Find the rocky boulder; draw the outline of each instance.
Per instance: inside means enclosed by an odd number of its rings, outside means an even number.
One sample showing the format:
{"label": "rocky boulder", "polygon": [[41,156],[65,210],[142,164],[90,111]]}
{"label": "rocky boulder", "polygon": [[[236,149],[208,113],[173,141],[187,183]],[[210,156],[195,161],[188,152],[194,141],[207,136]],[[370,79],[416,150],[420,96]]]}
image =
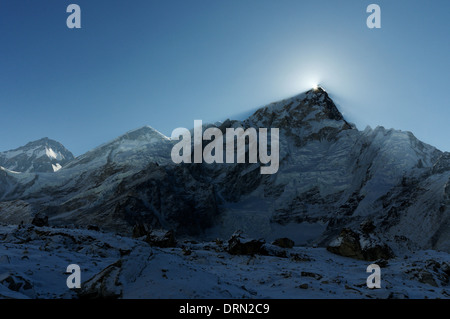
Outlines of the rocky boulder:
{"label": "rocky boulder", "polygon": [[121,272],[122,261],[118,259],[118,261],[110,265],[93,277],[86,282],[82,284],[81,290],[77,292],[80,299],[116,299],[121,297],[122,293],[122,289],[121,284],[119,280],[120,270]]}
{"label": "rocky boulder", "polygon": [[295,244],[295,242],[294,241],[288,238],[279,238],[272,242],[272,246],[273,245],[283,248],[293,248]]}
{"label": "rocky boulder", "polygon": [[152,246],[163,248],[175,247],[176,246],[176,242],[173,231],[169,230],[170,231],[162,230],[151,230],[147,235],[145,239],[145,241],[151,245]]}
{"label": "rocky boulder", "polygon": [[147,235],[150,231],[150,227],[146,224],[141,223],[137,223],[133,228],[132,233],[132,237],[135,238],[139,238]]}
{"label": "rocky boulder", "polygon": [[338,255],[362,260],[373,261],[380,259],[384,259],[386,260],[395,257],[390,247],[383,243],[381,241],[374,233],[366,233],[358,231],[354,231],[345,227],[338,237],[327,246],[327,250]]}
{"label": "rocky boulder", "polygon": [[228,242],[228,253],[235,255],[253,255],[261,253],[261,249],[265,242],[263,239],[250,239],[243,236],[240,231],[234,233]]}
{"label": "rocky boulder", "polygon": [[36,226],[40,227],[49,226],[48,220],[48,216],[45,215],[41,213],[39,213],[35,215],[31,223]]}
{"label": "rocky boulder", "polygon": [[275,245],[267,244],[263,244],[260,249],[260,253],[261,255],[278,257],[283,258],[287,258],[288,256],[288,252],[284,249],[279,246]]}

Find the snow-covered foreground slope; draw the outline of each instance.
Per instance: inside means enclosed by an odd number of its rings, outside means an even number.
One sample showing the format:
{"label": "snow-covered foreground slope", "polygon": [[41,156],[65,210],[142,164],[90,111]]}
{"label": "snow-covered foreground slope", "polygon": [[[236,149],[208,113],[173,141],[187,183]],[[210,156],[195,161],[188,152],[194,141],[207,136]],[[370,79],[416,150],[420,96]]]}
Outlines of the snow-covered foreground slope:
{"label": "snow-covered foreground slope", "polygon": [[[366,285],[368,262],[334,255],[323,248],[299,247],[284,249],[285,257],[254,255],[232,255],[227,252],[226,244],[219,241],[202,243],[180,242],[176,247],[168,248],[152,247],[141,239],[134,239],[94,230],[24,226],[0,226],[0,298],[73,298],[96,297],[133,298],[450,298],[449,278],[450,274],[450,261],[446,253],[434,251],[421,251],[402,255],[390,260],[381,270],[381,289],[369,289]],[[69,264],[78,264],[81,269],[82,289],[69,289],[66,285],[66,269]]]}

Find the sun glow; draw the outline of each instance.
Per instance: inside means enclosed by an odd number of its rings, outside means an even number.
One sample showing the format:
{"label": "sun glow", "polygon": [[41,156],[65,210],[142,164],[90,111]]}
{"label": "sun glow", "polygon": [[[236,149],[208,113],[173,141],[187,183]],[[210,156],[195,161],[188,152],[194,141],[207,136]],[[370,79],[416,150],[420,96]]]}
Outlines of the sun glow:
{"label": "sun glow", "polygon": [[320,82],[317,77],[313,77],[315,78],[310,78],[308,82],[309,84],[309,89],[311,89],[312,88],[315,92],[320,86]]}

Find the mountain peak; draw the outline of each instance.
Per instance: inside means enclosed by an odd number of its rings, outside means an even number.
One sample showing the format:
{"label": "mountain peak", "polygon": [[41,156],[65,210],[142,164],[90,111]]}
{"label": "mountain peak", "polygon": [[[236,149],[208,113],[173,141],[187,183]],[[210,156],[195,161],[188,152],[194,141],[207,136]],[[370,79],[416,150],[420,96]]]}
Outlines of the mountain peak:
{"label": "mountain peak", "polygon": [[99,146],[78,157],[66,166],[67,169],[71,169],[79,165],[86,165],[86,167],[99,167],[103,165],[111,163],[142,166],[150,162],[167,162],[170,158],[170,151],[171,143],[169,138],[152,127],[146,125],[127,132],[114,139]]}
{"label": "mountain peak", "polygon": [[270,104],[257,110],[248,120],[258,126],[290,128],[297,127],[297,128],[304,127],[304,128],[313,127],[319,129],[326,126],[341,127],[345,129],[352,127],[347,123],[335,104],[323,87],[318,86],[305,92],[284,100]]}
{"label": "mountain peak", "polygon": [[17,148],[20,149],[25,149],[37,147],[42,146],[47,147],[51,147],[60,148],[70,153],[61,143],[55,140],[51,139],[47,137],[44,137],[38,140],[32,141],[28,143],[24,146]]}
{"label": "mountain peak", "polygon": [[318,94],[326,93],[326,91],[322,86],[318,85],[314,87],[310,90],[308,91],[311,91],[317,94]]}
{"label": "mountain peak", "polygon": [[151,138],[155,138],[168,139],[165,135],[160,132],[152,127],[148,125],[144,125],[144,126],[138,128],[127,132],[118,139],[138,140]]}
{"label": "mountain peak", "polygon": [[316,102],[320,105],[324,106],[324,112],[328,117],[330,119],[340,121],[340,120],[344,120],[344,118],[332,99],[330,98],[328,94],[322,87],[318,86],[318,87],[312,89],[306,93],[307,96],[315,102]]}
{"label": "mountain peak", "polygon": [[47,137],[45,137],[38,140],[30,142],[25,145],[15,149],[0,153],[0,165],[10,170],[20,172],[53,172],[58,170],[65,164],[75,158],[73,154],[60,143]]}

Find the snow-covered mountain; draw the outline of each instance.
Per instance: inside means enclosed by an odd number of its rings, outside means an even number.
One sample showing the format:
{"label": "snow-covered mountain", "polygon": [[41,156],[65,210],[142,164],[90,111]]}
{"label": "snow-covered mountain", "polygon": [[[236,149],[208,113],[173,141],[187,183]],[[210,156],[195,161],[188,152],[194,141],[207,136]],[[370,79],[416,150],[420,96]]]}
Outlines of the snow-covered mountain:
{"label": "snow-covered mountain", "polygon": [[[178,236],[193,236],[204,239],[227,238],[237,229],[242,229],[246,234],[271,240],[281,235],[291,237],[297,244],[312,245],[327,245],[346,227],[357,229],[362,222],[372,221],[380,237],[396,251],[407,249],[437,249],[450,251],[450,220],[448,209],[450,198],[450,155],[418,140],[412,133],[379,127],[362,131],[346,121],[325,90],[318,88],[261,108],[245,121],[228,120],[214,125],[223,131],[229,127],[280,128],[280,169],[275,175],[260,175],[260,164],[173,164],[170,154],[174,142],[150,127],[144,127],[127,133],[122,136],[64,164],[58,172],[33,170],[36,166],[35,161],[44,156],[35,156],[31,166],[6,165],[0,174],[0,221],[8,223],[30,222],[38,212],[48,216],[50,225],[61,226],[69,224],[83,225],[96,224],[106,230],[130,234],[136,225],[147,225],[154,228],[174,229]],[[53,146],[48,148],[61,158],[68,159],[68,154]]]}
{"label": "snow-covered mountain", "polygon": [[55,172],[62,168],[66,163],[74,159],[73,154],[64,147],[61,143],[47,138],[45,138],[29,143],[22,147],[12,150],[4,152],[0,152],[0,166],[10,171],[27,173],[32,172]]}

